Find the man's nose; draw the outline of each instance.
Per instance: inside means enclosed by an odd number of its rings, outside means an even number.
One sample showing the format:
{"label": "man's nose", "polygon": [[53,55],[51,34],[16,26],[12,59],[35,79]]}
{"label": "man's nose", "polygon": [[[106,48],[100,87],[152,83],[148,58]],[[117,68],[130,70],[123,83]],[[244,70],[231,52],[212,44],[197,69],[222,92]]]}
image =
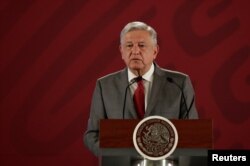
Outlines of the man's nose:
{"label": "man's nose", "polygon": [[132,53],[135,54],[139,54],[140,50],[140,48],[136,45],[134,45],[132,49]]}

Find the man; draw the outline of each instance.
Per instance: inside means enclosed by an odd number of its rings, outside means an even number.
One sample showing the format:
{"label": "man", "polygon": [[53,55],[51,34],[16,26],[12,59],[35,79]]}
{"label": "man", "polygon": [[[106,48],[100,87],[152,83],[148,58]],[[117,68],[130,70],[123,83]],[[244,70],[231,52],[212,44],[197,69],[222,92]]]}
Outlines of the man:
{"label": "man", "polygon": [[[84,136],[84,141],[87,147],[96,155],[100,155],[99,146],[99,119],[134,119],[157,115],[165,117],[169,119],[190,118],[194,119],[198,117],[195,105],[193,88],[189,77],[185,74],[168,70],[162,69],[154,62],[158,54],[159,50],[157,42],[157,34],[153,28],[142,22],[131,22],[126,25],[121,32],[120,37],[120,49],[121,55],[127,67],[121,71],[116,72],[99,79],[97,81],[93,96],[87,130]],[[139,107],[135,98],[143,98],[143,103],[142,100]],[[139,86],[142,86],[139,97],[135,97],[137,94],[137,87],[139,90]],[[138,112],[139,108],[143,110],[143,114]],[[141,82],[140,85],[135,82]]]}

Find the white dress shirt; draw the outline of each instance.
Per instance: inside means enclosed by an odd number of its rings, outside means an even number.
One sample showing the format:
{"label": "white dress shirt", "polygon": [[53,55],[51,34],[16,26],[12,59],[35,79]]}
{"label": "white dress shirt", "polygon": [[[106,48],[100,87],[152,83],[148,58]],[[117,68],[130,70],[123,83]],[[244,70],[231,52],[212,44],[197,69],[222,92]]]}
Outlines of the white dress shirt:
{"label": "white dress shirt", "polygon": [[[155,69],[154,64],[152,64],[148,72],[147,72],[142,76],[143,80],[144,87],[145,89],[144,94],[145,92],[145,110],[146,110],[150,95],[153,82],[153,79],[154,67]],[[131,81],[138,76],[136,76],[136,75],[132,73],[130,69],[128,69],[128,79],[131,84]],[[137,87],[137,84],[135,83],[131,85],[130,88],[131,94],[132,96],[132,98]]]}

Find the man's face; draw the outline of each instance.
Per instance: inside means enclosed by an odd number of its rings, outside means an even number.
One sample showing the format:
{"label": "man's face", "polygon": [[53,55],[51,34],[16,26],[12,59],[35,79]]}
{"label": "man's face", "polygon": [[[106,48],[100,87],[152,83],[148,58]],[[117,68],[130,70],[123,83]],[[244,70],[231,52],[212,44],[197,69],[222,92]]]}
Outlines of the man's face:
{"label": "man's face", "polygon": [[156,57],[158,53],[158,45],[154,44],[152,39],[150,36],[149,32],[142,30],[136,30],[127,33],[123,36],[122,41],[120,47],[120,51],[123,59],[125,63],[132,72],[137,75],[142,75],[146,73],[150,68],[151,65]]}

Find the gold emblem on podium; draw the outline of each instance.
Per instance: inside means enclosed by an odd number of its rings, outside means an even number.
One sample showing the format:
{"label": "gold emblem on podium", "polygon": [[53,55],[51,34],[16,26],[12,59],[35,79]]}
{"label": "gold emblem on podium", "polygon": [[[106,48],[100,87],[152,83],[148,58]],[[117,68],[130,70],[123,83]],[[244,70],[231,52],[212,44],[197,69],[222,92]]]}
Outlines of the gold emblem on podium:
{"label": "gold emblem on podium", "polygon": [[174,151],[176,148],[178,140],[178,134],[176,129],[172,122],[165,118],[160,116],[151,116],[146,118],[139,122],[134,131],[133,136],[133,142],[136,149],[139,154],[145,158],[149,159],[150,160],[160,160],[165,159],[171,155]]}

